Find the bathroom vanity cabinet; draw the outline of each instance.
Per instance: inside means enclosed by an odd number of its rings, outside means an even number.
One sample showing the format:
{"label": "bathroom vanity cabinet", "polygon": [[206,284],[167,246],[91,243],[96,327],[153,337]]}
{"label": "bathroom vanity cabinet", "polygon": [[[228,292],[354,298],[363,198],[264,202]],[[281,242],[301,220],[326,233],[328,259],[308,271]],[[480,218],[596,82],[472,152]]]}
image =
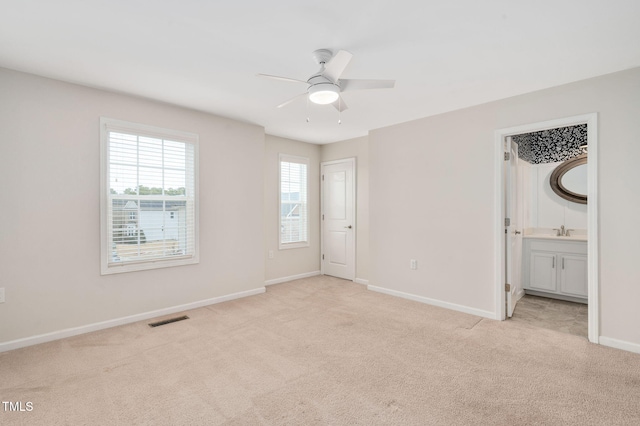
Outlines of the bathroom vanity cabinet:
{"label": "bathroom vanity cabinet", "polygon": [[536,295],[561,299],[584,303],[587,303],[587,242],[567,239],[562,237],[552,238],[546,238],[524,237],[523,242],[523,286],[526,293]]}

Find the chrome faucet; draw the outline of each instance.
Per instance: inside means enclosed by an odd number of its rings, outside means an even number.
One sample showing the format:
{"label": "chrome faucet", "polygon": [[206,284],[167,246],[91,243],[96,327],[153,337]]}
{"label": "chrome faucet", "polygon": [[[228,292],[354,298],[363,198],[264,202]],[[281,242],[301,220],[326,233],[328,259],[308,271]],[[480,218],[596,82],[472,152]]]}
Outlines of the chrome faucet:
{"label": "chrome faucet", "polygon": [[556,237],[557,236],[565,236],[565,227],[566,226],[562,225],[561,228],[553,228],[553,230],[557,231]]}
{"label": "chrome faucet", "polygon": [[573,231],[575,231],[575,229],[567,229],[565,235],[565,236],[569,237],[570,236],[570,232]]}

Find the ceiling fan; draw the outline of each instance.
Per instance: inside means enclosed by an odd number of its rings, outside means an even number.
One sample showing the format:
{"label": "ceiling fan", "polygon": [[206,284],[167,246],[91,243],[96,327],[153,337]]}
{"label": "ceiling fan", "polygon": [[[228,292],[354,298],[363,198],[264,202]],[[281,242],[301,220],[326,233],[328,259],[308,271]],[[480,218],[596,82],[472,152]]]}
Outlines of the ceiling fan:
{"label": "ceiling fan", "polygon": [[344,79],[339,79],[353,57],[351,53],[341,50],[335,55],[328,49],[320,49],[313,52],[313,58],[320,66],[320,70],[305,81],[291,78],[264,74],[258,74],[258,76],[285,81],[307,84],[307,91],[279,105],[279,109],[301,98],[306,97],[312,102],[322,105],[331,104],[340,111],[348,109],[341,96],[342,92],[357,90],[377,89],[394,88],[395,80]]}

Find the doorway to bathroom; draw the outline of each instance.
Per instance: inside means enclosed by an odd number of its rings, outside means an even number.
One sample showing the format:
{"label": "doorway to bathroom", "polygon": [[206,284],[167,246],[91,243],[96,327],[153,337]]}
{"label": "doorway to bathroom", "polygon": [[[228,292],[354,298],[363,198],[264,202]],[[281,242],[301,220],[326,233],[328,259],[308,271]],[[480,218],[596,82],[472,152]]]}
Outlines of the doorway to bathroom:
{"label": "doorway to bathroom", "polygon": [[[587,335],[590,342],[598,343],[599,328],[598,317],[598,301],[597,176],[597,113],[496,130],[495,134],[496,166],[496,248],[497,267],[496,274],[496,317],[503,320],[515,314],[519,320],[531,314],[544,322],[539,313],[546,310],[550,314],[548,320],[553,323],[572,327],[571,320],[587,319]],[[586,163],[586,184],[584,202],[567,201],[569,196],[561,193],[562,201],[557,195],[561,188],[552,188],[551,182],[562,178],[556,169],[560,169],[561,175],[568,175],[567,171],[557,165],[568,163],[567,159],[583,155],[583,150],[589,153]],[[547,138],[543,143],[535,139]],[[560,182],[569,182],[569,176]]]}

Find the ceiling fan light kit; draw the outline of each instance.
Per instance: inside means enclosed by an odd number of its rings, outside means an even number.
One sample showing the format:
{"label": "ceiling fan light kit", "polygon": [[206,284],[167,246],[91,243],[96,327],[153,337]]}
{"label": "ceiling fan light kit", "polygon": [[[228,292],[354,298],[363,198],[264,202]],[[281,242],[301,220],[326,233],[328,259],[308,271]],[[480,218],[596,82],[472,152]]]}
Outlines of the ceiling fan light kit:
{"label": "ceiling fan light kit", "polygon": [[347,51],[341,50],[335,55],[328,49],[320,49],[313,52],[314,61],[320,65],[320,70],[309,78],[306,82],[301,80],[264,74],[258,76],[285,81],[308,84],[307,92],[299,95],[279,105],[278,109],[295,101],[299,98],[306,97],[315,104],[324,105],[332,104],[339,112],[348,109],[341,96],[341,92],[356,90],[378,89],[393,88],[396,81],[390,80],[367,80],[339,79],[350,62],[353,55]]}
{"label": "ceiling fan light kit", "polygon": [[340,88],[336,85],[332,83],[321,83],[310,86],[308,90],[309,96],[309,100],[314,103],[322,105],[332,104],[334,102],[338,100],[339,96]]}

